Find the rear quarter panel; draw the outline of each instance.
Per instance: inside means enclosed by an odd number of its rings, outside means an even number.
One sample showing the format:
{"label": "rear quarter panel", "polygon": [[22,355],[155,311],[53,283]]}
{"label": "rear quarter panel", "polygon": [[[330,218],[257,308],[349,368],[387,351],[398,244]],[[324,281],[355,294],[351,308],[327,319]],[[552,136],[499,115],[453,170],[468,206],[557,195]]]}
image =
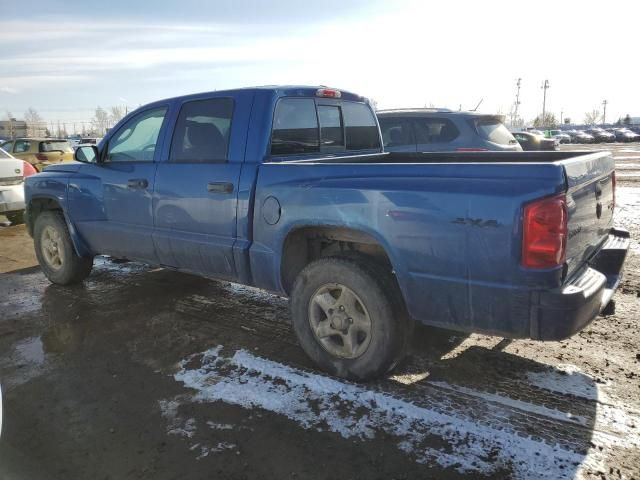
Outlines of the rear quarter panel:
{"label": "rear quarter panel", "polygon": [[[564,188],[564,175],[561,167],[553,164],[348,164],[307,164],[281,163],[261,165],[255,200],[254,241],[251,251],[251,264],[255,283],[263,288],[283,292],[280,274],[281,252],[287,234],[300,227],[318,225],[342,226],[368,233],[382,245],[391,261],[411,316],[425,323],[453,326],[462,329],[496,332],[504,329],[505,322],[517,322],[507,327],[521,336],[527,336],[528,311],[522,311],[522,295],[528,296],[530,288],[555,287],[560,284],[560,274],[557,269],[532,276],[519,267],[521,243],[521,206],[529,200],[556,193]],[[274,226],[264,220],[263,204],[268,197],[276,197],[281,205],[281,219]]]}

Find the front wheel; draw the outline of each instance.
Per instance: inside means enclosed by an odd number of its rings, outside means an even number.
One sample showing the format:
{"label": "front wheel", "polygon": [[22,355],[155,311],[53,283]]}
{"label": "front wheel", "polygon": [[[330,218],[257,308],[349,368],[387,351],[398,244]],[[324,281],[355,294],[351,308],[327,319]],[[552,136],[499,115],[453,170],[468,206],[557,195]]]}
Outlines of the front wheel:
{"label": "front wheel", "polygon": [[410,322],[405,312],[398,288],[391,274],[371,261],[360,259],[330,257],[313,261],[301,272],[295,281],[291,295],[290,306],[294,329],[300,344],[309,357],[322,368],[337,376],[357,380],[365,380],[377,377],[390,371],[404,355],[410,332]]}
{"label": "front wheel", "polygon": [[93,259],[78,256],[73,246],[67,226],[62,213],[55,211],[45,211],[37,217],[34,228],[34,242],[36,255],[45,276],[53,283],[67,285],[81,282],[90,274],[93,264]]}

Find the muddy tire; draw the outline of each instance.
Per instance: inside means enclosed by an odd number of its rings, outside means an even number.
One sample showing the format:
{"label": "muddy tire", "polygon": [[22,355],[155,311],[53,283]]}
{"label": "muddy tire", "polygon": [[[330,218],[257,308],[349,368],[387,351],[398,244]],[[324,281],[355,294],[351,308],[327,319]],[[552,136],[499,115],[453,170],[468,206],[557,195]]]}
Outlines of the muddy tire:
{"label": "muddy tire", "polygon": [[401,359],[405,353],[412,325],[405,311],[398,287],[390,272],[370,260],[355,258],[330,257],[316,260],[303,269],[295,281],[290,298],[290,307],[293,324],[299,343],[310,358],[323,369],[336,376],[356,380],[366,380],[381,376],[390,371]]}
{"label": "muddy tire", "polygon": [[81,282],[91,273],[94,259],[77,256],[69,234],[68,227],[61,212],[53,211],[46,211],[38,216],[34,228],[34,238],[35,252],[40,265],[45,275],[51,282],[62,285],[67,285]]}
{"label": "muddy tire", "polygon": [[14,225],[23,224],[25,220],[24,219],[24,211],[20,211],[22,212],[17,212],[6,214],[7,219],[9,220],[12,225]]}

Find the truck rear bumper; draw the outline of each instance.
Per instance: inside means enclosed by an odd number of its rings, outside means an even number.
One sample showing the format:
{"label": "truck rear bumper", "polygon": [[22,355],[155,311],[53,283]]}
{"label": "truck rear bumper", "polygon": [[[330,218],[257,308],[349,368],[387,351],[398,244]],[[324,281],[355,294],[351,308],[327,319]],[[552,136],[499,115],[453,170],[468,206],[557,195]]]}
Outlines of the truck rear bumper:
{"label": "truck rear bumper", "polygon": [[566,284],[556,290],[534,293],[530,315],[531,338],[541,340],[559,340],[569,337],[585,327],[604,309],[611,299],[622,278],[623,266],[630,243],[628,231],[621,229],[612,229],[603,246],[579,274]]}

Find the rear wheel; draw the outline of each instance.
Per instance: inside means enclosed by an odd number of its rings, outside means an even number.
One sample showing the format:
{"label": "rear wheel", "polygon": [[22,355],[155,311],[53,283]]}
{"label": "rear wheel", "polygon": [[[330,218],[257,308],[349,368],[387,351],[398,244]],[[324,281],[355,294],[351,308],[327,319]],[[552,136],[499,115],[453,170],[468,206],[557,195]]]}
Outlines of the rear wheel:
{"label": "rear wheel", "polygon": [[93,264],[93,259],[78,256],[73,246],[65,220],[61,213],[56,211],[46,211],[37,217],[34,229],[34,238],[35,252],[41,267],[46,277],[53,283],[65,285],[81,282],[90,274]]}
{"label": "rear wheel", "polygon": [[24,223],[24,211],[20,211],[22,212],[17,212],[6,214],[7,219],[11,222],[11,224],[15,225]]}
{"label": "rear wheel", "polygon": [[365,380],[382,375],[391,370],[404,355],[410,332],[410,323],[404,309],[397,285],[389,272],[370,261],[349,258],[331,257],[317,260],[308,265],[298,276],[292,290],[290,305],[294,329],[302,347],[310,358],[322,368],[337,376],[358,380]]}

